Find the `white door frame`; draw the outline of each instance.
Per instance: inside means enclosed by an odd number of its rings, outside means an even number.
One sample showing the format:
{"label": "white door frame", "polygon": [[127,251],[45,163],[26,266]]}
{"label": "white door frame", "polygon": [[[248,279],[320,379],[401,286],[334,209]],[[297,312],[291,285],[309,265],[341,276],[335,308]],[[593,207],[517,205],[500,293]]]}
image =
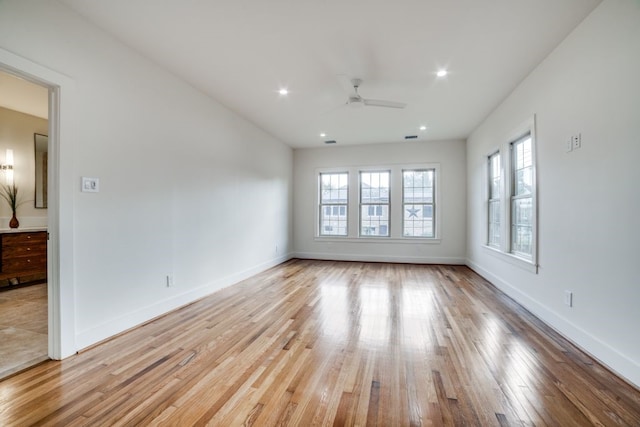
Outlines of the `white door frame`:
{"label": "white door frame", "polygon": [[75,342],[75,308],[73,262],[73,198],[75,189],[73,175],[73,146],[72,129],[75,83],[71,78],[0,48],[0,70],[48,88],[49,92],[49,116],[48,120],[49,144],[49,170],[48,227],[49,237],[47,254],[48,276],[48,354],[51,359],[61,359],[74,354],[77,350]]}

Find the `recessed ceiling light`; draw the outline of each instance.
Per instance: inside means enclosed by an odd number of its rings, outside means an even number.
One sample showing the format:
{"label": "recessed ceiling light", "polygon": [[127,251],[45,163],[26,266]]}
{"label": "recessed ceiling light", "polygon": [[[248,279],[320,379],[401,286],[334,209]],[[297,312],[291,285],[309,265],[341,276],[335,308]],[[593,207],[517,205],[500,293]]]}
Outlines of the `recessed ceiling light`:
{"label": "recessed ceiling light", "polygon": [[326,133],[322,133],[321,132],[320,137],[326,137]]}
{"label": "recessed ceiling light", "polygon": [[423,125],[419,127],[420,132],[421,131],[425,131],[427,128],[427,127]]}
{"label": "recessed ceiling light", "polygon": [[279,93],[281,96],[285,96],[288,95],[289,91],[285,88],[281,88],[279,91]]}
{"label": "recessed ceiling light", "polygon": [[448,71],[443,69],[441,70],[440,70],[435,74],[439,77],[445,77],[448,73]]}

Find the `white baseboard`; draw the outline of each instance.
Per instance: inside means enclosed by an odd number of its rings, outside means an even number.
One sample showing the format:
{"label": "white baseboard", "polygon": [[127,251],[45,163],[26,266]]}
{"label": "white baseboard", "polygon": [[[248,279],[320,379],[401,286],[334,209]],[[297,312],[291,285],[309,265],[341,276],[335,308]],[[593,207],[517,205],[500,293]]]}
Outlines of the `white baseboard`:
{"label": "white baseboard", "polygon": [[402,256],[382,255],[360,254],[319,253],[317,252],[297,252],[292,254],[294,258],[307,259],[342,261],[375,262],[403,263],[422,264],[438,264],[461,265],[465,265],[467,259],[454,257],[420,257]]}
{"label": "white baseboard", "polygon": [[102,323],[96,326],[78,333],[76,337],[76,346],[79,351],[123,332],[141,325],[155,318],[168,313],[209,295],[221,289],[228,287],[288,260],[292,258],[291,254],[287,254],[252,267],[243,271],[235,273],[199,287],[139,309]]}
{"label": "white baseboard", "polygon": [[636,387],[640,389],[640,364],[626,356],[598,338],[576,325],[538,301],[532,298],[515,287],[467,258],[466,265],[524,307],[551,328],[614,372]]}

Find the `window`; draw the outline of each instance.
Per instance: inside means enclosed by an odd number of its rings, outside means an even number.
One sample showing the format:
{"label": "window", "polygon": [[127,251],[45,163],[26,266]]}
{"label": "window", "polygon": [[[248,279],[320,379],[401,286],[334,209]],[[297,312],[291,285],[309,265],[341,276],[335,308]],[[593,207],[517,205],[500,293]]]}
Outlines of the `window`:
{"label": "window", "polygon": [[499,248],[501,243],[501,161],[500,152],[496,152],[488,157],[488,206],[488,228],[487,245],[493,247]]}
{"label": "window", "polygon": [[[356,242],[368,241],[370,243],[436,244],[440,243],[440,182],[440,165],[436,163],[414,163],[410,164],[352,166],[348,167],[319,169],[316,176],[318,180],[315,228],[314,234],[317,239]],[[509,200],[504,195],[502,200]]]}
{"label": "window", "polygon": [[532,137],[529,133],[510,144],[512,156],[511,169],[512,174],[511,191],[511,254],[531,259],[533,254],[534,199]]}
{"label": "window", "polygon": [[408,237],[434,237],[435,234],[433,210],[434,204],[434,180],[435,172],[432,168],[423,170],[404,170],[402,179],[403,185],[403,236]]}
{"label": "window", "polygon": [[346,236],[348,232],[347,225],[348,199],[348,173],[321,173],[319,181],[320,196],[319,199],[319,210],[320,214],[319,221],[319,235]]}
{"label": "window", "polygon": [[389,237],[390,182],[390,171],[360,171],[360,236],[380,236]]}
{"label": "window", "polygon": [[488,155],[485,159],[487,167],[486,196],[487,227],[486,232],[486,247],[493,249],[492,253],[506,261],[537,274],[537,247],[536,234],[537,226],[536,203],[537,192],[536,188],[535,129],[535,117],[519,127],[499,150]]}

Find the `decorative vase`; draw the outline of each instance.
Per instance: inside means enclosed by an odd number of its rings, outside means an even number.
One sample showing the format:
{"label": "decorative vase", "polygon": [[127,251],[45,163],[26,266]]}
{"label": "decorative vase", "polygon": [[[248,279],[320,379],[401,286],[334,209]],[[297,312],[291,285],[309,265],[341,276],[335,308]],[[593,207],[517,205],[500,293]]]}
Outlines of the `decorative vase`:
{"label": "decorative vase", "polygon": [[13,212],[13,215],[9,222],[9,224],[10,228],[14,229],[19,227],[19,222],[16,216],[15,212]]}

